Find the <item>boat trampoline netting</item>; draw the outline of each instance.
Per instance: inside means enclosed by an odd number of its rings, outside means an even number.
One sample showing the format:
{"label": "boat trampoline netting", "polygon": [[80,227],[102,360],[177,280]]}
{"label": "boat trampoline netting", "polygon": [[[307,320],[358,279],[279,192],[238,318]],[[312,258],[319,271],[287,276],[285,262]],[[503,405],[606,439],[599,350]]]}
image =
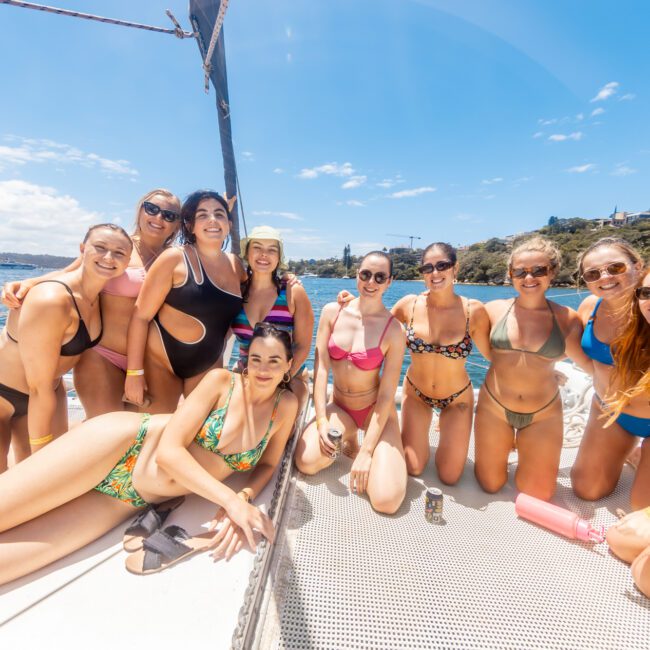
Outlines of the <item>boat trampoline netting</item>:
{"label": "boat trampoline netting", "polygon": [[[374,513],[367,499],[350,495],[347,487],[351,461],[345,457],[315,477],[306,477],[295,470],[262,602],[262,616],[257,625],[255,647],[296,649],[373,648],[619,648],[648,650],[650,635],[650,602],[635,587],[628,567],[610,554],[606,543],[592,545],[568,540],[516,517],[514,509],[515,490],[509,486],[493,496],[482,492],[475,483],[471,459],[458,486],[446,488],[438,483],[432,461],[421,479],[410,478],[405,502],[393,517]],[[555,503],[574,511],[597,525],[615,523],[615,508],[626,508],[633,472],[626,467],[616,492],[608,498],[591,504],[575,498],[570,488],[569,474],[577,449],[563,449]],[[424,485],[442,486],[444,494],[443,523],[428,524],[424,517]]]}

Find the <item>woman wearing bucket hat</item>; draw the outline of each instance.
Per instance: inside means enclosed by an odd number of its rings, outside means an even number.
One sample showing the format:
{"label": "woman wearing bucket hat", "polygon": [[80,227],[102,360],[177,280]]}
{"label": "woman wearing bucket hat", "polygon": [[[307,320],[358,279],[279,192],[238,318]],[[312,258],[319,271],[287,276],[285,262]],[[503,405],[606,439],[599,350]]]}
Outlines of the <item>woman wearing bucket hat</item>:
{"label": "woman wearing bucket hat", "polygon": [[310,351],[313,333],[314,317],[312,306],[305,290],[300,284],[287,283],[286,278],[277,274],[285,265],[282,239],[279,230],[269,226],[255,226],[249,236],[241,240],[241,254],[246,263],[247,278],[242,287],[243,306],[233,321],[231,327],[239,342],[239,356],[236,366],[237,371],[245,372],[248,356],[248,350],[255,325],[260,322],[270,323],[292,335],[293,361],[289,372],[292,377],[290,385],[302,405],[307,397],[307,374],[304,364]]}

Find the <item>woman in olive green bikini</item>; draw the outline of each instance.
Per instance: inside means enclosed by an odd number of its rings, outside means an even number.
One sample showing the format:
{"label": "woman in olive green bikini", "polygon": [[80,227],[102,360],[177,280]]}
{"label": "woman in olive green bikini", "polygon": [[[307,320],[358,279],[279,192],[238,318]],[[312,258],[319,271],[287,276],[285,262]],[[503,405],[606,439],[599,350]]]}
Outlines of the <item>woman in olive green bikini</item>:
{"label": "woman in olive green bikini", "polygon": [[491,365],[479,394],[475,423],[475,474],[480,485],[486,492],[498,492],[508,480],[508,456],[515,442],[518,452],[518,462],[515,478],[517,489],[546,500],[550,499],[555,489],[563,436],[562,409],[554,363],[568,356],[588,372],[593,367],[580,348],[581,324],[575,311],[547,300],[545,294],[560,267],[560,252],[550,241],[539,236],[522,243],[513,250],[508,264],[511,281],[518,295],[512,300],[497,300],[487,303],[486,308],[492,325],[490,335]]}
{"label": "woman in olive green bikini", "polygon": [[[270,326],[255,328],[249,354],[248,371],[243,377],[220,369],[209,372],[173,415],[143,415],[125,412],[106,414],[86,421],[44,449],[0,476],[0,562],[0,585],[40,568],[90,543],[147,505],[192,492],[211,501],[225,510],[224,522],[211,544],[219,554],[231,555],[245,544],[255,547],[254,529],[270,539],[275,535],[270,519],[247,501],[258,494],[271,477],[293,428],[298,406],[297,398],[283,387],[292,361],[289,335]],[[254,468],[246,488],[237,494],[223,483],[231,473]]]}

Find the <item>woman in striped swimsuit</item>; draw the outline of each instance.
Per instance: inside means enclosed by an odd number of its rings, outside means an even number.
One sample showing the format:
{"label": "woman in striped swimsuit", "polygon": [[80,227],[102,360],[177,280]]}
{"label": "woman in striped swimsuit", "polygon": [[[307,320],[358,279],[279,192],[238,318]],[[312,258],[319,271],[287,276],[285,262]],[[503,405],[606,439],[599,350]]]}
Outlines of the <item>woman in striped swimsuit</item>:
{"label": "woman in striped swimsuit", "polygon": [[269,226],[257,226],[252,230],[250,236],[241,241],[242,256],[247,264],[247,278],[242,287],[243,307],[230,326],[239,343],[239,356],[234,370],[241,372],[246,367],[250,342],[255,324],[261,322],[270,323],[292,336],[293,356],[290,387],[303,405],[308,393],[307,385],[308,377],[304,363],[310,351],[314,324],[313,310],[306,292],[300,284],[288,285],[285,279],[278,278],[278,270],[284,265],[283,244],[279,231]]}

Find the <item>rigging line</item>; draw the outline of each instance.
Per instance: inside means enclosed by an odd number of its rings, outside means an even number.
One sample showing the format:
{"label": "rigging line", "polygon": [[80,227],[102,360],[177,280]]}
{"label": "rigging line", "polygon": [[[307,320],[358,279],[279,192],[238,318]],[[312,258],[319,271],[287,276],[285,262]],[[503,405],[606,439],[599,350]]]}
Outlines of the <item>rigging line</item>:
{"label": "rigging line", "polygon": [[4,4],[21,8],[32,9],[55,14],[73,17],[121,26],[130,27],[161,33],[171,34],[181,39],[186,38],[194,38],[196,33],[184,31],[169,9],[165,11],[176,27],[172,28],[165,28],[153,26],[117,19],[108,18],[91,14],[49,6],[15,0],[0,0],[0,4]]}
{"label": "rigging line", "polygon": [[238,174],[236,173],[235,177],[237,192],[237,199],[239,204],[240,210],[241,215],[244,228],[245,236],[248,237],[247,226],[245,218],[244,207],[243,205],[242,194],[240,186]]}
{"label": "rigging line", "polygon": [[211,62],[212,56],[222,27],[229,0],[221,0],[210,43],[205,58],[203,67],[205,73],[204,86],[206,95],[209,91],[209,79],[212,67]]}

